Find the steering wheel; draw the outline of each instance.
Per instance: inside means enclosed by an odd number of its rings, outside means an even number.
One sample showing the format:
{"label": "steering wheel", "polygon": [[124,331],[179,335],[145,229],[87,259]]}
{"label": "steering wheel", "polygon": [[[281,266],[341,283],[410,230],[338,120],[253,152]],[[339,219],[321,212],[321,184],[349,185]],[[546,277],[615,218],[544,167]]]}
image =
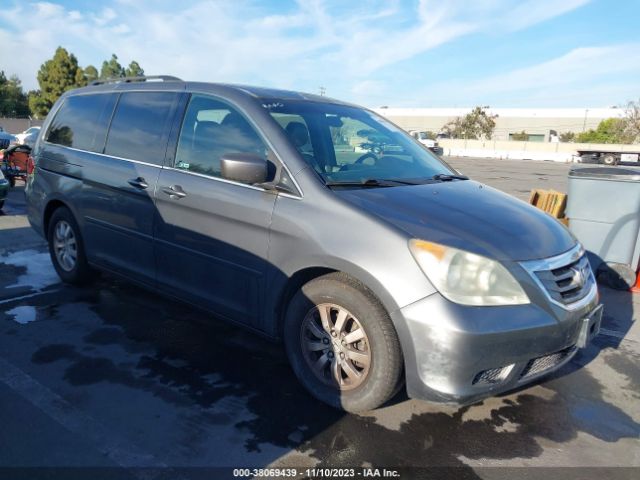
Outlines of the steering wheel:
{"label": "steering wheel", "polygon": [[367,152],[359,157],[354,163],[357,164],[361,164],[368,158],[373,158],[374,160],[374,164],[378,159],[377,155],[371,152]]}

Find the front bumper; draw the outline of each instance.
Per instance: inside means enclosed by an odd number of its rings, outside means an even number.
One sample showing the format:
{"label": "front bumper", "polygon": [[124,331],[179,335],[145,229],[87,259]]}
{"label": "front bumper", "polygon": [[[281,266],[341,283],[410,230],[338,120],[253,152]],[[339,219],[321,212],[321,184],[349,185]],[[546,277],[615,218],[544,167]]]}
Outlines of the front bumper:
{"label": "front bumper", "polygon": [[[460,405],[470,404],[483,398],[516,388],[560,368],[575,355],[584,332],[585,321],[598,306],[597,291],[595,287],[579,309],[554,314],[535,304],[493,307],[472,307],[452,303],[437,293],[399,310],[392,314],[401,342],[405,359],[405,370],[408,395],[413,398]],[[590,333],[596,334],[594,325]]]}

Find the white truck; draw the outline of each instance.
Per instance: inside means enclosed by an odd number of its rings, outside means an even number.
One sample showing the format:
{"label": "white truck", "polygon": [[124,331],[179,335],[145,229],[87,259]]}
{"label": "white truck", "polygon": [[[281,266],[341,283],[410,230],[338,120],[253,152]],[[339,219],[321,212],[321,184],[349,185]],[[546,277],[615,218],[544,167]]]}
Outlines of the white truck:
{"label": "white truck", "polygon": [[577,151],[577,153],[582,163],[597,163],[611,166],[620,164],[620,163],[640,165],[640,145],[638,150],[621,152],[619,151],[603,149],[581,149]]}
{"label": "white truck", "polygon": [[418,141],[429,149],[434,153],[440,156],[443,154],[443,148],[439,146],[438,142],[436,140],[430,139],[426,131],[410,130],[407,132],[412,136]]}

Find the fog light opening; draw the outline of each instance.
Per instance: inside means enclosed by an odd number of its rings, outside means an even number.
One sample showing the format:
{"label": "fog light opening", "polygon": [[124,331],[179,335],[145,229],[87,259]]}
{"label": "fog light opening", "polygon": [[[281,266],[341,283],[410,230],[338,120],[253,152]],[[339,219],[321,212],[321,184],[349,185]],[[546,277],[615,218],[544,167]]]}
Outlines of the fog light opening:
{"label": "fog light opening", "polygon": [[501,383],[505,381],[508,377],[515,365],[516,364],[510,364],[510,365],[498,368],[489,369],[478,372],[472,381],[472,385],[493,385]]}

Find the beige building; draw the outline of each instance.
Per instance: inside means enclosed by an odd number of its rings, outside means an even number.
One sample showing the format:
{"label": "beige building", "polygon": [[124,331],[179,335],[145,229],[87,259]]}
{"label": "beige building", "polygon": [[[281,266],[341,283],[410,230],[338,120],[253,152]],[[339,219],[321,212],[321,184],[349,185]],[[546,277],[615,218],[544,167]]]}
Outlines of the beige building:
{"label": "beige building", "polygon": [[[529,141],[547,142],[554,141],[553,132],[559,135],[565,132],[579,133],[589,129],[595,129],[602,120],[613,117],[618,118],[624,116],[624,109],[616,108],[493,108],[488,110],[489,115],[497,115],[496,124],[492,140],[510,140],[512,135],[525,131],[529,136]],[[386,117],[406,130],[431,131],[435,133],[440,132],[445,124],[459,116],[463,116],[470,112],[471,108],[389,108],[373,109],[378,113]]]}

